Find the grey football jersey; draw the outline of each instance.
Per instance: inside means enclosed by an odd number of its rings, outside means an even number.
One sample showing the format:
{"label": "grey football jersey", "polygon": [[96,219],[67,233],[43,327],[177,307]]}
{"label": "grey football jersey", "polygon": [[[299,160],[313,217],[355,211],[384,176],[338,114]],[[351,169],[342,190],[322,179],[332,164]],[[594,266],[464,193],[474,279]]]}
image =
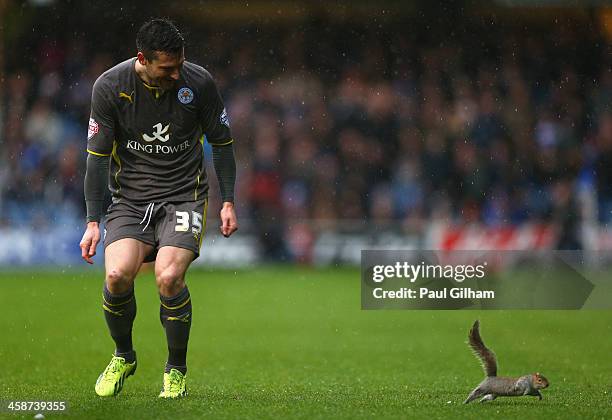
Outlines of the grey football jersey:
{"label": "grey football jersey", "polygon": [[123,198],[138,203],[161,201],[175,202],[196,200],[205,196],[208,190],[203,151],[204,136],[212,146],[232,143],[227,114],[217,88],[210,74],[203,68],[185,60],[178,80],[173,88],[164,92],[143,82],[135,71],[135,58],[131,58],[106,71],[94,82],[88,133],[88,153],[110,157],[109,187],[115,199]]}

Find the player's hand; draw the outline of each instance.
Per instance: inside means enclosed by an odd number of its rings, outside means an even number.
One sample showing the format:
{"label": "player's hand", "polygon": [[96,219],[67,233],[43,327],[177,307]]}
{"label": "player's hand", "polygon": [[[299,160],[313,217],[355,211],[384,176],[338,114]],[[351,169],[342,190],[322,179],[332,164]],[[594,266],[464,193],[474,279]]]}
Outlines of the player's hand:
{"label": "player's hand", "polygon": [[223,236],[228,237],[234,233],[238,228],[237,220],[235,212],[233,202],[224,202],[222,208],[220,212],[221,223],[220,229]]}
{"label": "player's hand", "polygon": [[82,254],[82,258],[89,264],[93,264],[92,258],[96,253],[96,247],[100,240],[100,233],[99,226],[98,222],[89,222],[85,232],[80,243],[80,246]]}

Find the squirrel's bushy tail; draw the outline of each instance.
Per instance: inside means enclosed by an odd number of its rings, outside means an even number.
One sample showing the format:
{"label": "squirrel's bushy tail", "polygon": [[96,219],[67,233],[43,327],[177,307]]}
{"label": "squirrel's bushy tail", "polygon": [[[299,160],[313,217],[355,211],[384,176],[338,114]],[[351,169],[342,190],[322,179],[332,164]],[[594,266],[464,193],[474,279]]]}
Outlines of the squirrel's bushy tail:
{"label": "squirrel's bushy tail", "polygon": [[491,377],[497,376],[497,364],[495,354],[485,346],[480,335],[479,328],[479,322],[477,319],[469,332],[468,339],[469,345],[479,359],[485,372],[486,376]]}

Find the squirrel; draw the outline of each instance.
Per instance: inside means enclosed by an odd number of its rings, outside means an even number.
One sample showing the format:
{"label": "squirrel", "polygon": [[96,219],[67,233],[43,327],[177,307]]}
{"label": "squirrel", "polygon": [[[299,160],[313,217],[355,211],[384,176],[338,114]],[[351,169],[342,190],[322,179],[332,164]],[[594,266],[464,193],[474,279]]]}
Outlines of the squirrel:
{"label": "squirrel", "polygon": [[497,363],[495,355],[483,342],[479,330],[479,322],[477,319],[469,332],[468,339],[468,343],[475,355],[479,358],[484,370],[486,377],[468,396],[464,403],[467,404],[476,399],[482,397],[480,402],[492,401],[499,396],[522,396],[527,395],[536,396],[542,401],[542,395],[539,390],[548,387],[550,383],[544,376],[539,373],[530,374],[519,377],[497,377]]}

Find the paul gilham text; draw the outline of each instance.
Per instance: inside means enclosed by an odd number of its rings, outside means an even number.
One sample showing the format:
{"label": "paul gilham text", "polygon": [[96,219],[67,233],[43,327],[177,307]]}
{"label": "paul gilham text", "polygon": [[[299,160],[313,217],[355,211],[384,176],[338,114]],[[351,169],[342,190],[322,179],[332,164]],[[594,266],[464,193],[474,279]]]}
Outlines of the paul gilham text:
{"label": "paul gilham text", "polygon": [[436,290],[432,290],[422,287],[417,290],[404,287],[397,290],[384,290],[381,288],[375,288],[373,291],[374,298],[379,299],[413,299],[417,298],[424,299],[445,299],[449,298],[458,299],[495,299],[495,292],[491,290],[475,290],[471,288],[455,288]]}

